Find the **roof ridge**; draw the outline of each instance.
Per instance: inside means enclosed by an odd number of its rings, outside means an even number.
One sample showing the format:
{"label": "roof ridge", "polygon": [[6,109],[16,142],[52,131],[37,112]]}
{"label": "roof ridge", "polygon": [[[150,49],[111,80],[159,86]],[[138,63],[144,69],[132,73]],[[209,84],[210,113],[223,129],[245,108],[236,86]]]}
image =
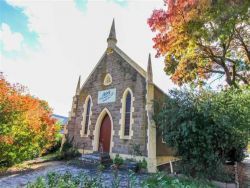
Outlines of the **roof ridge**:
{"label": "roof ridge", "polygon": [[147,72],[137,63],[133,60],[122,50],[117,46],[115,46],[114,49],[118,54],[122,56],[122,58],[126,60],[127,64],[128,63],[134,68],[145,78],[146,78],[146,76]]}

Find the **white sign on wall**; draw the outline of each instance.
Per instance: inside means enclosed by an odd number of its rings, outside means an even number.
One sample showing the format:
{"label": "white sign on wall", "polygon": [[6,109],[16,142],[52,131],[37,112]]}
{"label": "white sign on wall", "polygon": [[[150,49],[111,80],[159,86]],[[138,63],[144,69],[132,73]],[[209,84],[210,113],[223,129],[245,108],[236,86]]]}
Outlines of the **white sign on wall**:
{"label": "white sign on wall", "polygon": [[100,91],[98,91],[98,104],[108,103],[115,102],[116,98],[116,90],[115,88],[113,89],[106,90]]}

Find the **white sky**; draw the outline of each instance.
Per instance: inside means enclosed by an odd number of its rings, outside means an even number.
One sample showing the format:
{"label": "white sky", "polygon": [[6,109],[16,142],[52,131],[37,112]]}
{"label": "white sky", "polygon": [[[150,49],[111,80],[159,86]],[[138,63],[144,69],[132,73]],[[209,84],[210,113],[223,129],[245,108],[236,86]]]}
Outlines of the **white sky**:
{"label": "white sky", "polygon": [[[115,18],[116,25],[117,45],[121,49],[136,62],[146,70],[147,64],[148,53],[152,53],[152,58],[154,81],[161,88],[165,91],[174,87],[173,84],[165,74],[163,70],[164,65],[163,60],[154,58],[155,50],[151,47],[153,46],[152,37],[154,36],[147,24],[147,19],[151,14],[153,9],[163,7],[163,0],[157,0],[145,1],[139,0],[129,2],[127,7],[122,7],[112,2],[96,1],[90,1],[85,12],[78,11],[73,1],[49,1],[51,0],[37,1],[32,1],[12,1],[13,5],[20,5],[24,7],[29,17],[30,21],[29,28],[39,34],[40,49],[31,51],[30,49],[26,49],[22,56],[11,58],[6,57],[0,54],[0,68],[11,83],[18,82],[28,87],[31,94],[36,96],[49,102],[50,106],[54,109],[54,113],[67,116],[71,108],[72,98],[75,92],[78,76],[81,75],[83,83],[99,60],[107,47],[106,39],[107,39],[113,18]],[[8,48],[19,47],[17,40],[13,40],[12,36],[20,40],[23,38],[16,33],[12,33],[6,28],[9,38],[4,41]],[[6,36],[2,34],[2,37]]]}

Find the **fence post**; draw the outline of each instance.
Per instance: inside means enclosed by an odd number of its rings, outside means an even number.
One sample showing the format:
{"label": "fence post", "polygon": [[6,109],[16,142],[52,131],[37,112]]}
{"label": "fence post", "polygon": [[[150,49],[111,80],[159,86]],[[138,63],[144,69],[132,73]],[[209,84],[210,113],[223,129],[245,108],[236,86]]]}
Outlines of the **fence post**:
{"label": "fence post", "polygon": [[170,166],[171,174],[173,174],[174,173],[173,168],[172,161],[170,161]]}

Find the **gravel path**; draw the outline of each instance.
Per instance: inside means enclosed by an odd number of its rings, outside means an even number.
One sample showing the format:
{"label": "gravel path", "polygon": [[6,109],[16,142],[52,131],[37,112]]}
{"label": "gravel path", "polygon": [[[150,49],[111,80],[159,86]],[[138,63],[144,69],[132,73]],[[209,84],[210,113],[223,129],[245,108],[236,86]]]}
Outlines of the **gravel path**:
{"label": "gravel path", "polygon": [[[75,166],[67,165],[66,163],[58,162],[46,162],[48,163],[44,163],[44,168],[40,169],[41,170],[36,170],[29,172],[25,172],[18,174],[11,175],[3,177],[0,178],[0,188],[9,188],[24,187],[28,184],[27,183],[35,181],[39,176],[44,176],[49,172],[55,172],[63,174],[64,173],[68,171],[72,173],[73,175],[77,175],[81,172],[83,172],[93,177],[97,174],[96,170],[92,169],[79,168]],[[106,187],[111,187],[112,183],[113,175],[111,170],[107,170],[102,173],[103,184]],[[121,187],[127,187],[128,181],[128,173],[123,171],[118,173],[121,181],[120,186]],[[145,175],[138,175],[137,178],[137,182],[138,182],[145,178],[147,176]]]}

